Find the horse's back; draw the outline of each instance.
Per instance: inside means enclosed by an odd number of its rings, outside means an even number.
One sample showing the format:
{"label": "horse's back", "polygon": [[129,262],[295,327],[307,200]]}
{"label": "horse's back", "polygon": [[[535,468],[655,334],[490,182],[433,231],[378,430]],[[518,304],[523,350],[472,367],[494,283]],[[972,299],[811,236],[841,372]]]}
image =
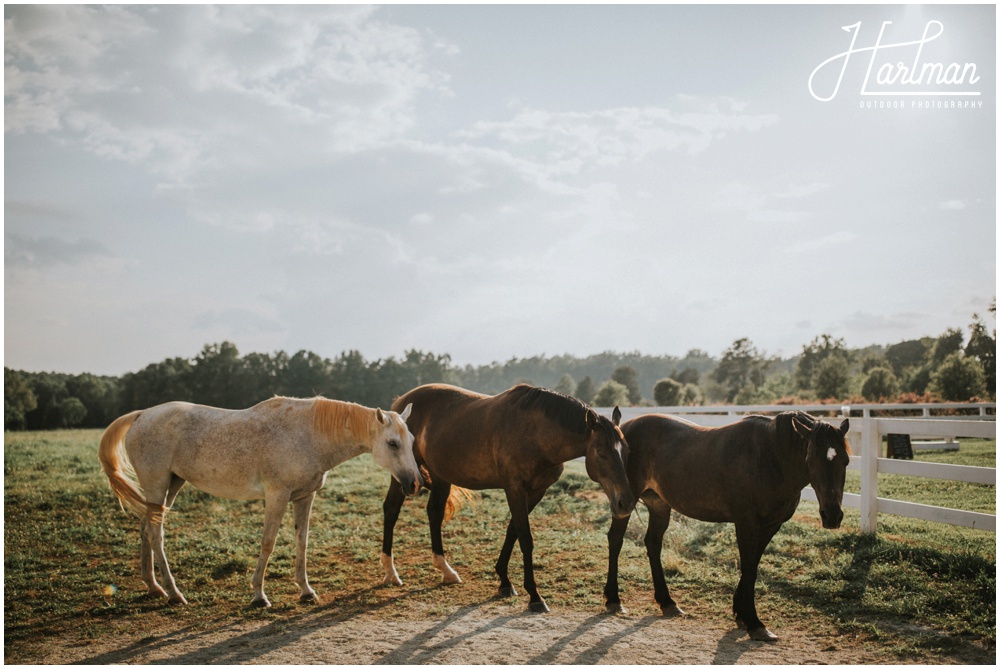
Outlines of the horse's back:
{"label": "horse's back", "polygon": [[497,402],[498,396],[491,396],[446,384],[425,384],[406,393],[393,402],[393,410],[398,411],[412,402],[412,412],[406,423],[414,437],[414,452],[419,463],[428,467],[432,477],[437,476],[462,487],[473,489],[501,487],[495,450],[499,443],[496,412],[502,405]]}
{"label": "horse's back", "polygon": [[742,422],[720,428],[706,428],[676,417],[659,414],[648,414],[627,422],[622,428],[630,449],[628,469],[635,486],[653,491],[671,507],[686,516],[709,522],[732,522],[746,501],[747,489],[753,484],[757,445],[750,432],[753,427]]}
{"label": "horse's back", "polygon": [[250,499],[263,495],[263,479],[269,476],[268,470],[297,468],[299,464],[306,470],[316,464],[308,460],[311,435],[311,423],[308,417],[309,401],[286,398],[272,398],[247,409],[232,410],[185,402],[168,402],[143,411],[126,437],[126,449],[140,479],[168,472],[186,480],[205,492],[228,498]]}

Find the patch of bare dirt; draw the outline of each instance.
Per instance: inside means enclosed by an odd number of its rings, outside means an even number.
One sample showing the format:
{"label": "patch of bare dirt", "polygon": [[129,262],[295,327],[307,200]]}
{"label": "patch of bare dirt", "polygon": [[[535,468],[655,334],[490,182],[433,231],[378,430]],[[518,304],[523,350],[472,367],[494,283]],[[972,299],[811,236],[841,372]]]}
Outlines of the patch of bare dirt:
{"label": "patch of bare dirt", "polygon": [[689,617],[668,619],[650,615],[561,612],[534,614],[525,611],[523,603],[490,601],[463,607],[447,615],[387,619],[376,611],[344,616],[333,602],[281,619],[217,623],[197,630],[179,623],[177,628],[138,638],[105,638],[87,645],[49,644],[39,662],[55,664],[80,663],[115,664],[550,664],[601,664],[632,665],[655,664],[869,664],[892,661],[857,644],[799,630],[774,629],[781,639],[775,643],[752,642],[744,632],[726,624]]}

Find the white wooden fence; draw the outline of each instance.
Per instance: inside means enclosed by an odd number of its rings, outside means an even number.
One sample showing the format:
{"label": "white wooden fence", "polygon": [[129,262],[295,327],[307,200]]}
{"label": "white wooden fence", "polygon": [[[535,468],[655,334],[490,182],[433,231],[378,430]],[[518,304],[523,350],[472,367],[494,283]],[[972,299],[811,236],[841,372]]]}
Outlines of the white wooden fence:
{"label": "white wooden fence", "polygon": [[[885,513],[996,532],[996,515],[926,505],[878,497],[878,473],[894,474],[990,485],[996,486],[996,469],[892,459],[881,457],[882,435],[904,434],[920,438],[944,438],[952,442],[958,437],[996,439],[996,405],[992,403],[971,404],[869,404],[838,407],[834,405],[770,405],[707,407],[631,407],[623,409],[623,421],[648,413],[662,413],[681,417],[703,426],[717,426],[736,422],[749,413],[767,414],[790,410],[813,412],[838,412],[840,416],[822,419],[837,425],[847,416],[852,421],[848,438],[855,453],[849,468],[861,472],[860,494],[844,493],[843,506],[860,509],[860,530],[866,533],[876,533],[878,513]],[[871,414],[892,410],[897,411],[904,409],[920,413],[917,417],[899,418],[879,417]],[[977,409],[979,414],[968,416],[941,416],[934,413],[955,409]],[[802,491],[802,499],[816,501],[815,493],[810,486]],[[598,408],[599,413],[610,416],[612,409]],[[851,415],[860,411],[861,417]]]}

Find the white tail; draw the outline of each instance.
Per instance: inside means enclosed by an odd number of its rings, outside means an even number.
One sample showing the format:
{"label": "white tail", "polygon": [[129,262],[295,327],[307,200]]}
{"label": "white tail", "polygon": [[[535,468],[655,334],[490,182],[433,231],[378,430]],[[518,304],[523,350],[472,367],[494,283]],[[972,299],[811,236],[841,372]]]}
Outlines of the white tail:
{"label": "white tail", "polygon": [[98,456],[103,470],[108,477],[110,486],[123,509],[129,511],[142,518],[148,516],[155,522],[162,522],[164,509],[161,505],[149,504],[144,497],[136,481],[131,478],[131,468],[124,450],[124,437],[142,411],[134,411],[117,419],[107,428],[102,436],[98,452]]}

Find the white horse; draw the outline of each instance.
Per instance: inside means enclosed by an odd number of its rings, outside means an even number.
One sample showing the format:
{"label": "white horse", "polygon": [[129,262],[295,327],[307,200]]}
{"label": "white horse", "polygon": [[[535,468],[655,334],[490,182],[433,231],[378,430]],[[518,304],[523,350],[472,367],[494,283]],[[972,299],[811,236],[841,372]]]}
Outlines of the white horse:
{"label": "white horse", "polygon": [[[212,495],[238,500],[265,499],[262,549],[252,580],[255,594],[251,606],[270,607],[263,590],[264,575],[287,503],[293,504],[296,533],[295,582],[301,589],[300,602],[319,601],[305,574],[309,516],[316,491],[324,485],[327,470],[366,451],[399,482],[408,494],[417,494],[423,482],[413,455],[413,437],[405,425],[411,406],[398,413],[323,398],[301,399],[274,397],[248,409],[235,411],[175,401],[124,415],[112,423],[102,436],[98,457],[120,504],[141,518],[141,579],[147,584],[149,596],[167,597],[170,603],[187,604],[169,570],[163,546],[163,519],[185,481]],[[156,581],[152,564],[155,557],[166,591]]]}

